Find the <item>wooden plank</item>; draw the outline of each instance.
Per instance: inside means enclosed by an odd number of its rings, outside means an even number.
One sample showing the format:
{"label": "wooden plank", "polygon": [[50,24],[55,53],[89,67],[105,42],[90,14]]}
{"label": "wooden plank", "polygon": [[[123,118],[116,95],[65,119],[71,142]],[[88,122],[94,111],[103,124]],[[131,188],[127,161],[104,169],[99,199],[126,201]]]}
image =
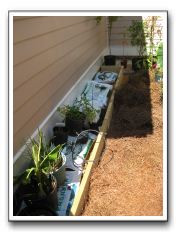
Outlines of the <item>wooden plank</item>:
{"label": "wooden plank", "polygon": [[104,120],[102,126],[98,135],[93,149],[90,155],[90,157],[81,181],[79,189],[77,194],[74,200],[72,207],[70,211],[70,216],[79,216],[81,213],[83,209],[87,196],[89,185],[90,178],[93,168],[93,167],[97,166],[105,143],[105,137],[110,124],[111,119],[113,110],[114,97],[119,81],[119,77],[120,79],[123,74],[123,67],[121,67],[118,80],[117,80],[112,93]]}
{"label": "wooden plank", "polygon": [[124,67],[122,66],[119,73],[118,79],[115,84],[115,91],[119,88],[120,88],[121,85],[123,81],[123,77]]}
{"label": "wooden plank", "polygon": [[113,106],[114,100],[114,96],[115,92],[113,91],[110,102],[109,101],[109,106],[106,113],[103,123],[103,124],[100,129],[100,132],[106,133],[109,127],[110,121],[112,116]]}

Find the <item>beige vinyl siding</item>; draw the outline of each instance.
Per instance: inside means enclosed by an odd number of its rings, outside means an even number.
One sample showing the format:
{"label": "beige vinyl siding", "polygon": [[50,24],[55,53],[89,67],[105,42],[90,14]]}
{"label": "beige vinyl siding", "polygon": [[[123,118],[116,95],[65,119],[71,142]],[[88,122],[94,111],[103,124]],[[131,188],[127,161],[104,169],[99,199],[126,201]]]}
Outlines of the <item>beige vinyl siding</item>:
{"label": "beige vinyl siding", "polygon": [[[111,45],[115,45],[120,46],[124,44],[127,45],[131,45],[128,33],[128,29],[131,24],[133,20],[142,20],[142,17],[140,16],[121,16],[123,17],[119,17],[117,21],[113,23],[112,32],[111,41]],[[124,36],[125,34],[125,38]]]}
{"label": "beige vinyl siding", "polygon": [[94,17],[85,16],[87,17],[70,16],[64,17],[59,16],[55,17],[50,16],[48,17],[14,17],[14,155],[25,141],[37,128],[40,124],[52,110],[79,78],[82,74],[103,50],[106,46],[106,31],[104,22],[97,26]]}

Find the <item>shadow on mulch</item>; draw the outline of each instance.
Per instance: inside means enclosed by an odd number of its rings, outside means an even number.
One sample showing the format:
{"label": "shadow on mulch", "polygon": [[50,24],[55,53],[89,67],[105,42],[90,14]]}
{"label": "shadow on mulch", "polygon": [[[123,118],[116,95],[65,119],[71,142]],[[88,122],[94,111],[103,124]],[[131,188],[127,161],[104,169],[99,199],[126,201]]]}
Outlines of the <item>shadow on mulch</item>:
{"label": "shadow on mulch", "polygon": [[114,103],[114,110],[110,126],[107,137],[112,138],[110,137],[116,138],[127,137],[131,136],[138,137],[144,137],[148,134],[153,134],[153,127],[151,111],[152,105],[151,107],[150,84],[150,80],[148,72],[144,71],[141,71],[136,73],[130,74],[128,76],[128,83],[120,90],[115,94]]}

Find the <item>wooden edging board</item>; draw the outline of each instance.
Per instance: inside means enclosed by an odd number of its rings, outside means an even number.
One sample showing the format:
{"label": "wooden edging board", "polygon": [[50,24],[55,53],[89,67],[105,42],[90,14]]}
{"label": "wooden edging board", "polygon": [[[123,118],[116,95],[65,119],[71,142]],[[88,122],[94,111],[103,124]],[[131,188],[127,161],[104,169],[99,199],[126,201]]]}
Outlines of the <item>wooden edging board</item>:
{"label": "wooden edging board", "polygon": [[121,67],[119,74],[118,80],[116,82],[113,89],[112,93],[104,119],[100,131],[98,135],[89,159],[80,184],[79,188],[78,193],[77,193],[70,211],[70,216],[80,216],[84,206],[88,191],[90,178],[93,167],[94,167],[98,164],[100,156],[104,147],[106,134],[109,127],[112,115],[115,92],[116,92],[122,83],[123,86],[123,67]]}

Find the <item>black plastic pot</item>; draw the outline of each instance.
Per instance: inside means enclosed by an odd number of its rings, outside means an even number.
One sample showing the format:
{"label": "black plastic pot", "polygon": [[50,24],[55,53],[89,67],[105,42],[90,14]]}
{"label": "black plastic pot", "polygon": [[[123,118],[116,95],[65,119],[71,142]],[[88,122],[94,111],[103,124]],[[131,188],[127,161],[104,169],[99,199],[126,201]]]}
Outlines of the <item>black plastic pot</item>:
{"label": "black plastic pot", "polygon": [[107,55],[105,56],[104,57],[104,64],[106,65],[110,65],[108,66],[112,65],[115,65],[116,61],[116,56],[114,55]]}
{"label": "black plastic pot", "polygon": [[23,208],[19,213],[18,216],[57,216],[56,212],[49,208],[45,206],[41,206],[43,205],[39,206],[31,206]]}
{"label": "black plastic pot", "polygon": [[76,134],[76,132],[79,133],[81,132],[84,126],[84,124],[86,117],[83,113],[82,116],[82,117],[77,119],[68,117],[66,115],[65,123],[66,127],[71,133]]}
{"label": "black plastic pot", "polygon": [[22,204],[22,200],[23,200],[20,196],[19,198],[19,193],[17,192],[15,192],[13,196],[13,215],[16,216],[20,210]]}
{"label": "black plastic pot", "polygon": [[136,58],[132,58],[132,68],[135,72],[136,71],[140,70],[140,66],[139,68],[140,64],[144,61],[143,60],[142,58],[134,57]]}
{"label": "black plastic pot", "polygon": [[55,126],[53,129],[53,135],[54,135],[51,140],[50,142],[54,144],[56,146],[60,144],[63,144],[67,142],[68,134],[68,129],[65,127],[61,127]]}
{"label": "black plastic pot", "polygon": [[132,58],[132,69],[135,71],[137,71],[145,69],[147,70],[148,68],[147,62],[146,58],[138,57],[134,57],[136,58]]}
{"label": "black plastic pot", "polygon": [[52,210],[57,210],[58,205],[57,188],[57,182],[55,177],[53,175],[52,180],[52,188],[51,192],[50,192],[46,195],[47,196],[42,198],[38,197],[38,195],[30,184],[28,186],[20,187],[24,189],[21,190],[21,194],[20,198],[24,200],[24,201],[28,207],[34,207],[34,206],[39,208],[42,207],[46,207]]}
{"label": "black plastic pot", "polygon": [[124,68],[127,68],[127,58],[126,60],[125,58],[121,60],[121,66],[124,66]]}

